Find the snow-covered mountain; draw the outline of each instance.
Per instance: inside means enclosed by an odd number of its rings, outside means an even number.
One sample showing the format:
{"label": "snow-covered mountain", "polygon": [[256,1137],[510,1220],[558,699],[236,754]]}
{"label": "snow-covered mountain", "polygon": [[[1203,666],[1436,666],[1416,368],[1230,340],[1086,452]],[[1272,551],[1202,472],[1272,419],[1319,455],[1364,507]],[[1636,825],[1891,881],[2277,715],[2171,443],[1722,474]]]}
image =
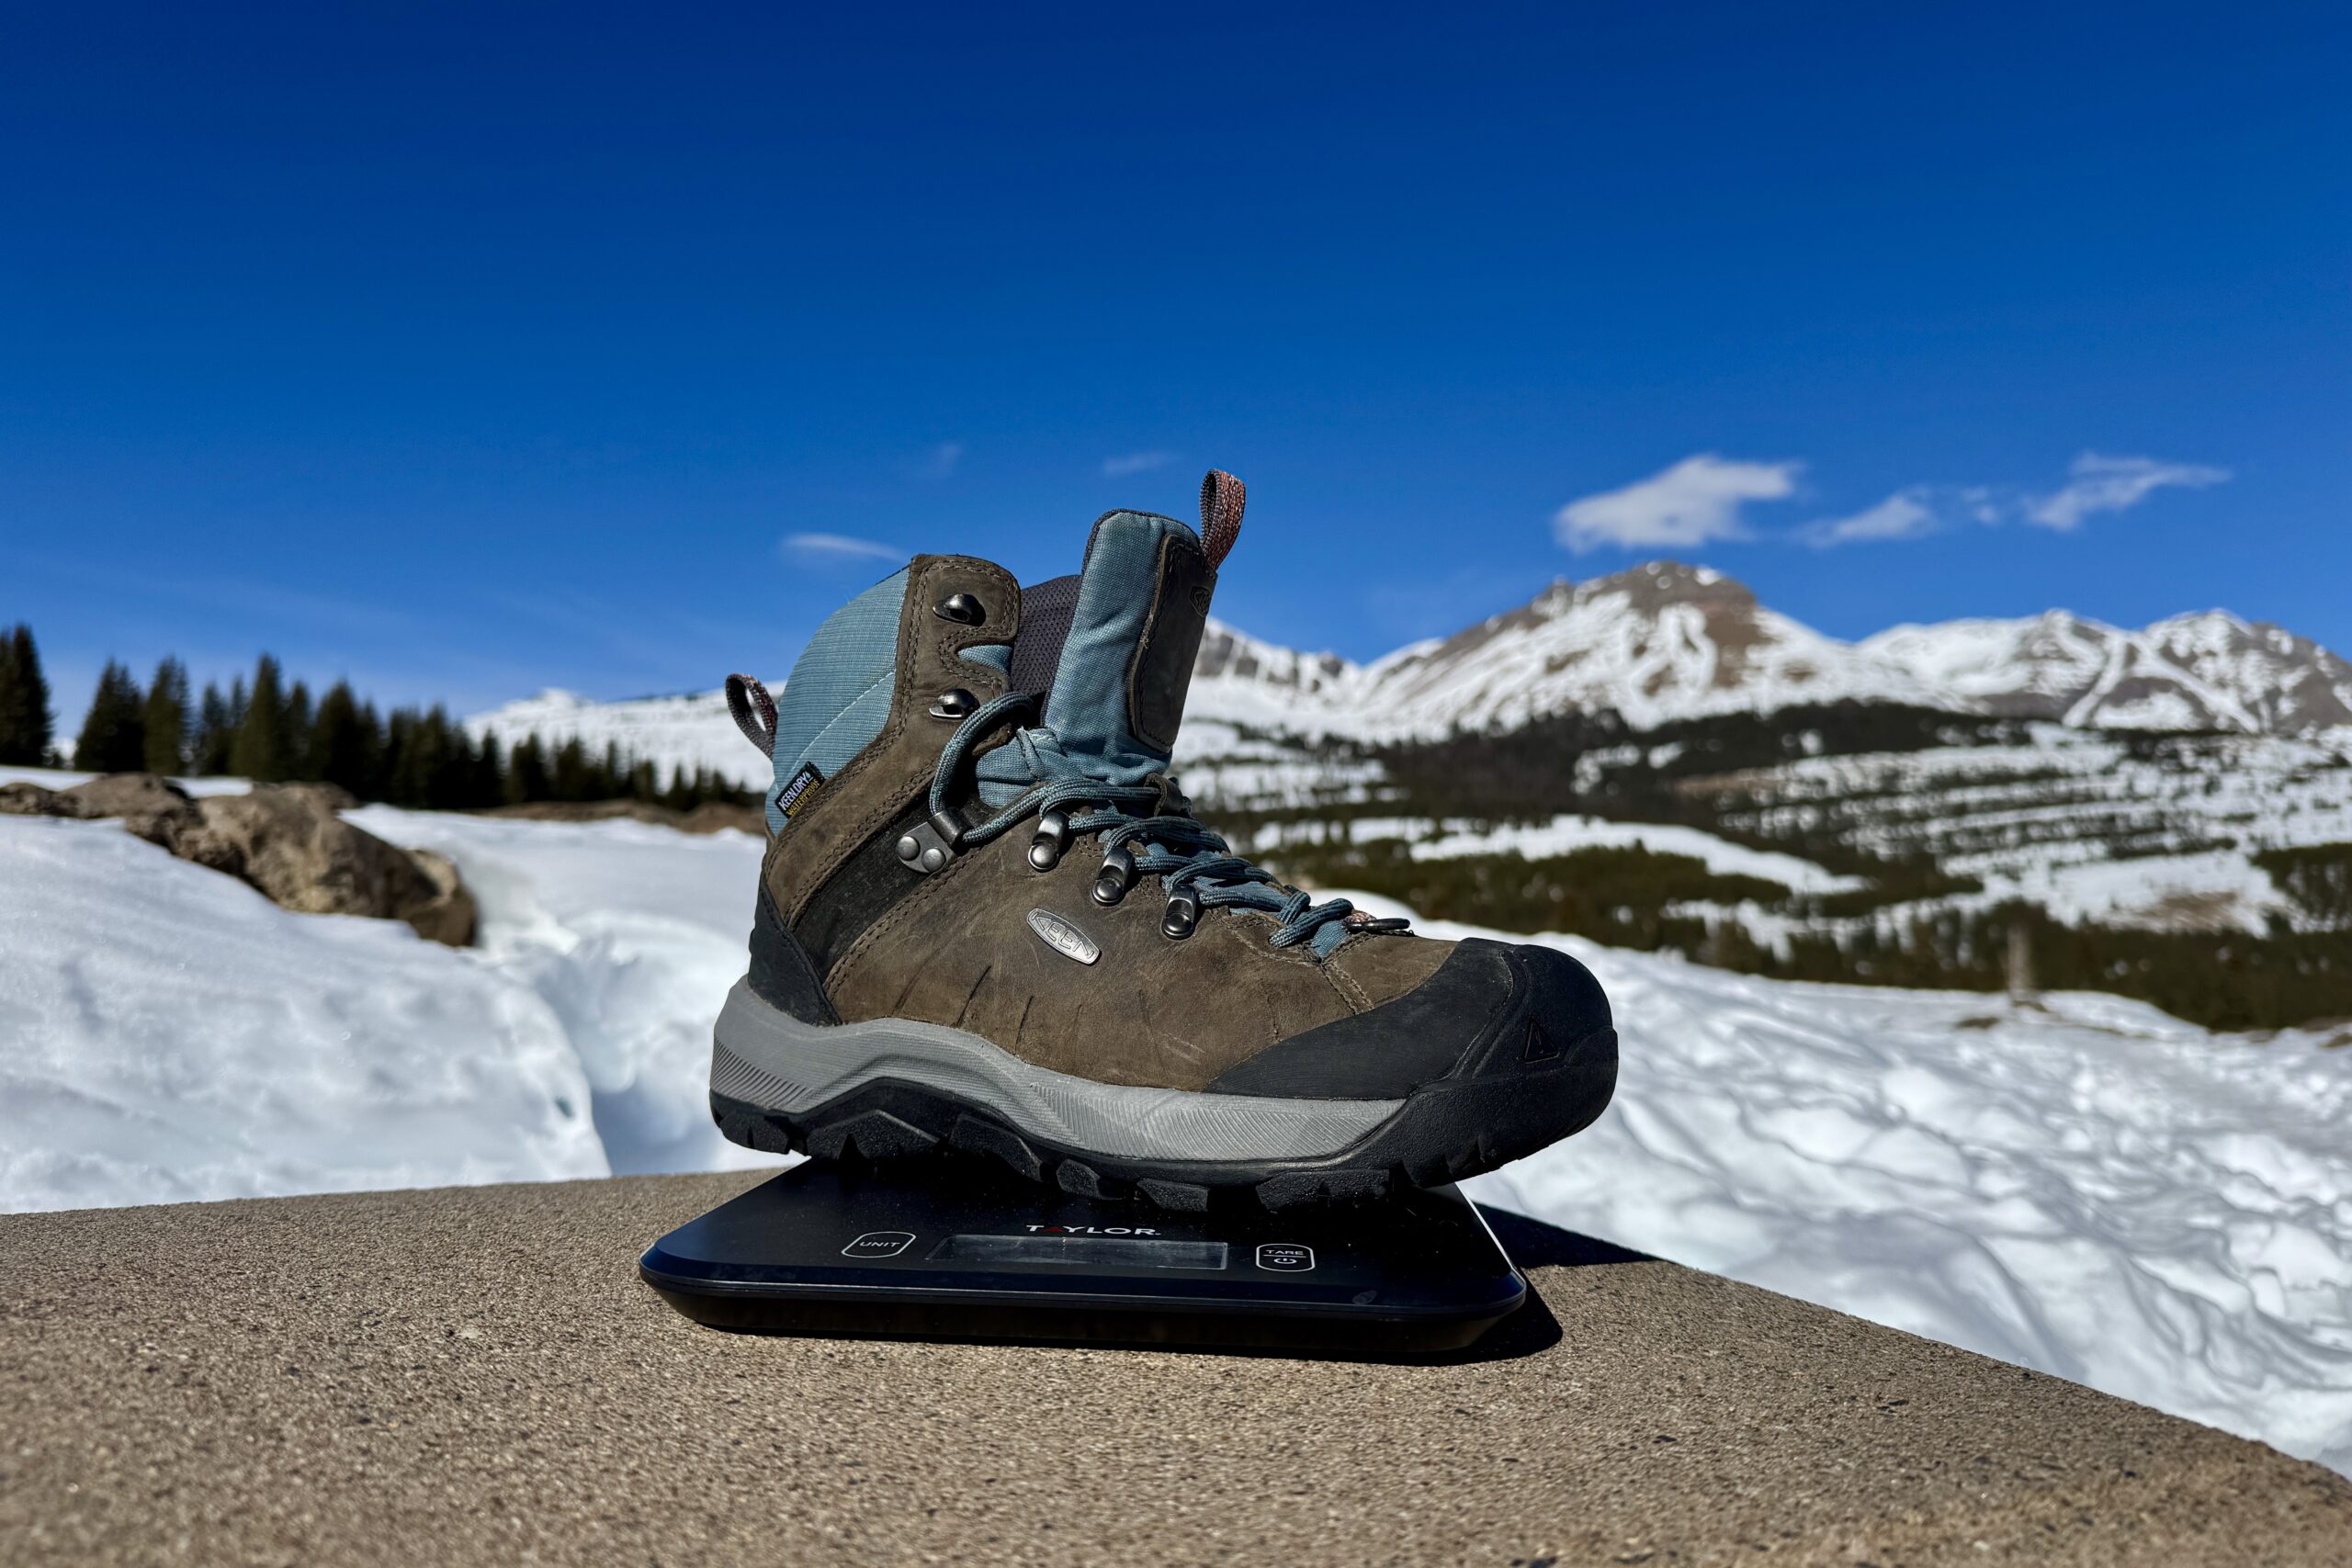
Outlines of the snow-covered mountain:
{"label": "snow-covered mountain", "polygon": [[661,772],[707,767],[742,789],[761,789],[771,782],[769,766],[744,739],[732,722],[721,689],[699,694],[597,702],[561,689],[550,689],[466,719],[466,728],[477,739],[490,734],[508,749],[533,734],[550,745],[578,738],[595,753],[613,744],[630,759],[652,761]]}
{"label": "snow-covered mountain", "polygon": [[1939,705],[1943,695],[1899,666],[1819,633],[1760,605],[1747,587],[1711,570],[1660,561],[1581,584],[1559,581],[1528,604],[1442,639],[1407,647],[1344,677],[1344,701],[1372,732],[1439,733],[1452,727],[1508,728],[1562,711],[1614,709],[1639,729],[1679,718],[1851,698]]}
{"label": "snow-covered mountain", "polygon": [[1203,639],[1187,703],[1188,716],[1205,716],[1234,724],[1275,729],[1295,728],[1297,714],[1327,705],[1342,712],[1351,705],[1353,685],[1361,677],[1360,668],[1331,653],[1303,653],[1267,643],[1211,618]]}
{"label": "snow-covered mountain", "polygon": [[2199,729],[2296,735],[2352,725],[2352,665],[2315,643],[2280,628],[2215,611],[2179,615],[2132,632],[2056,610],[2034,617],[1898,626],[1863,640],[1857,649],[1909,670],[1952,698],[1996,715],[2058,720],[2077,728]]}
{"label": "snow-covered mountain", "polygon": [[[1219,627],[1215,679],[1196,680],[1192,712],[1262,728],[1373,738],[1466,728],[1511,728],[1555,712],[1613,709],[1638,729],[1681,718],[1849,699],[1906,703],[1965,713],[2055,720],[2080,728],[2198,729],[2300,735],[2352,726],[2352,664],[2309,639],[2217,610],[2180,615],[2133,632],[2057,610],[2020,620],[1972,619],[1894,628],[1852,644],[1826,636],[1761,605],[1746,586],[1710,570],[1661,561],[1583,583],[1557,581],[1528,604],[1443,638],[1413,645],[1362,667],[1328,656],[1303,656]],[[1205,644],[1201,677],[1212,672]]]}
{"label": "snow-covered mountain", "polygon": [[[1227,739],[1235,728],[1299,736],[1381,740],[1442,734],[1455,727],[1510,728],[1557,712],[1614,710],[1638,729],[1691,717],[1855,699],[2060,722],[2080,728],[2199,729],[2298,735],[2352,727],[2352,664],[2307,638],[2218,611],[2183,615],[2133,632],[2057,610],[2018,620],[1975,619],[1895,627],[1852,644],[1829,637],[1760,604],[1748,588],[1710,569],[1657,561],[1587,582],[1556,581],[1527,604],[1442,638],[1413,644],[1366,664],[1278,646],[1213,620],[1201,649],[1187,712],[1196,754],[1206,736]],[[510,743],[534,732],[553,742],[574,736],[671,767],[706,765],[749,788],[767,783],[765,767],[736,733],[719,692],[605,704],[554,690],[470,718],[469,728]]]}

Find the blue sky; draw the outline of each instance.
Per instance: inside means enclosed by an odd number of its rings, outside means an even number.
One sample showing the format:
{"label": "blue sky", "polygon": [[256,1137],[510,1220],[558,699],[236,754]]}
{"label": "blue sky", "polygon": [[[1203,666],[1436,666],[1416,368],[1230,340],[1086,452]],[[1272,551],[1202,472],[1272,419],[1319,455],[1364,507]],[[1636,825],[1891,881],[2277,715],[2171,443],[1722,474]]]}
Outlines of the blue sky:
{"label": "blue sky", "polygon": [[273,649],[298,671],[475,709],[554,683],[605,696],[708,687],[731,668],[781,673],[814,621],[886,567],[860,546],[986,554],[1031,580],[1072,569],[1091,518],[1120,503],[1185,513],[1204,466],[1241,473],[1253,502],[1218,614],[1266,637],[1364,657],[1514,604],[1555,575],[1595,576],[1659,554],[1708,561],[1825,631],[2061,605],[2126,624],[2217,604],[2352,649],[2352,537],[2344,525],[2352,401],[2352,14],[2338,6],[1575,6],[1515,9],[948,7],[848,17],[805,9],[13,7],[0,73],[0,617],[37,626],[70,724],[102,659],[181,652],[203,678]]}

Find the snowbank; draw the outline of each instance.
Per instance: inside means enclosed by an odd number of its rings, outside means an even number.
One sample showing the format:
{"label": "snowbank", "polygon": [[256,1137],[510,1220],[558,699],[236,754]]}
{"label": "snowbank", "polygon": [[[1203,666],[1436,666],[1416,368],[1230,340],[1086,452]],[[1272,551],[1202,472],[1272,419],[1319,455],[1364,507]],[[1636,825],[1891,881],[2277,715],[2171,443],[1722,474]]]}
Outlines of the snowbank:
{"label": "snowbank", "polygon": [[595,1122],[616,1173],[720,1169],[775,1163],[722,1139],[711,1121],[707,1095],[711,1032],[729,989],[741,976],[763,842],[739,831],[694,836],[631,820],[567,825],[370,807],[345,814],[351,822],[394,843],[439,851],[456,862],[482,910],[480,959],[540,998],[562,1025],[593,1092]]}
{"label": "snowbank", "polygon": [[591,1115],[589,1087],[559,1019],[540,998],[488,966],[386,920],[289,914],[235,879],[175,859],[110,823],[0,817],[0,1208],[19,1211],[342,1190],[594,1176],[608,1169]]}

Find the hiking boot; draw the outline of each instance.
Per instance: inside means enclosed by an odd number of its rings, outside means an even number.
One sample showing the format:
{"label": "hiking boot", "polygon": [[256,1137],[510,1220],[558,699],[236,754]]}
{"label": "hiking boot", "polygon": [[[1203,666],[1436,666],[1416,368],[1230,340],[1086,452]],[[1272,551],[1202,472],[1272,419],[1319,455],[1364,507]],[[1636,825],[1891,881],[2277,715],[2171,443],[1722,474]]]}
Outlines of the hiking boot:
{"label": "hiking boot", "polygon": [[1159,514],[1113,511],[1095,523],[1080,573],[1023,589],[1001,568],[969,557],[924,555],[850,602],[819,627],[777,702],[742,675],[727,687],[737,722],[775,764],[748,976],[731,990],[716,1030],[711,1104],[726,1136],[759,1149],[876,1158],[949,1146],[993,1155],[1023,1174],[1090,1198],[1139,1194],[1170,1208],[1203,1208],[1217,1190],[1250,1190],[1269,1208],[1464,1178],[1529,1154],[1589,1124],[1611,1098],[1617,1052],[1606,998],[1579,963],[1550,948],[1483,940],[1445,942],[1282,885],[1193,818],[1169,766],[1217,570],[1238,533],[1242,486],[1214,472],[1204,488],[1202,533]]}

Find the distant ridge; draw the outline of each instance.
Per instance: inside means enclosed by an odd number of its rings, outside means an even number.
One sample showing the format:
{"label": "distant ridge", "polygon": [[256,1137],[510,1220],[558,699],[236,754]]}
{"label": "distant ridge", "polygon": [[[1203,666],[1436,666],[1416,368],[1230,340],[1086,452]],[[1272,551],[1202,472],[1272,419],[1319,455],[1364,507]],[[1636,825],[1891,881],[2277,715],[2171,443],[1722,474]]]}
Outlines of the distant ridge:
{"label": "distant ridge", "polygon": [[[1896,627],[1849,644],[1763,606],[1747,586],[1711,569],[1662,560],[1583,582],[1557,580],[1524,605],[1363,664],[1282,647],[1213,620],[1198,658],[1188,716],[1310,739],[1401,739],[1466,728],[1512,728],[1559,712],[1615,710],[1638,730],[1689,717],[1850,700],[1907,704],[1962,713],[2039,719],[2086,728],[2211,730],[2287,735],[2352,729],[2352,664],[2307,637],[2216,610],[2175,616],[2133,632],[2058,610],[2022,619],[1973,619]],[[469,728],[511,742],[527,734],[611,745],[665,767],[707,765],[751,788],[767,784],[767,768],[735,731],[719,692],[601,703],[554,689],[469,718]]]}
{"label": "distant ridge", "polygon": [[2267,623],[2250,623],[2219,610],[2175,616],[2132,632],[2057,610],[2018,620],[1962,620],[1936,626],[1894,627],[1856,645],[1908,668],[1984,712],[2061,721],[2078,728],[2211,729],[2295,735],[2352,725],[2352,664],[2310,640]]}
{"label": "distant ridge", "polygon": [[1747,587],[1709,569],[1661,561],[1578,584],[1558,581],[1523,606],[1363,665],[1283,649],[1219,626],[1204,647],[1192,712],[1259,727],[1380,739],[1464,728],[1513,728],[1555,712],[1614,709],[1637,729],[1690,717],[1849,699],[1905,703],[1963,713],[2051,720],[2079,728],[2195,729],[2293,735],[2352,727],[2352,664],[2296,634],[2216,610],[2177,616],[2132,632],[2058,610],[2018,620],[1974,619],[1893,628],[1854,644],[1830,637],[1761,605]]}

